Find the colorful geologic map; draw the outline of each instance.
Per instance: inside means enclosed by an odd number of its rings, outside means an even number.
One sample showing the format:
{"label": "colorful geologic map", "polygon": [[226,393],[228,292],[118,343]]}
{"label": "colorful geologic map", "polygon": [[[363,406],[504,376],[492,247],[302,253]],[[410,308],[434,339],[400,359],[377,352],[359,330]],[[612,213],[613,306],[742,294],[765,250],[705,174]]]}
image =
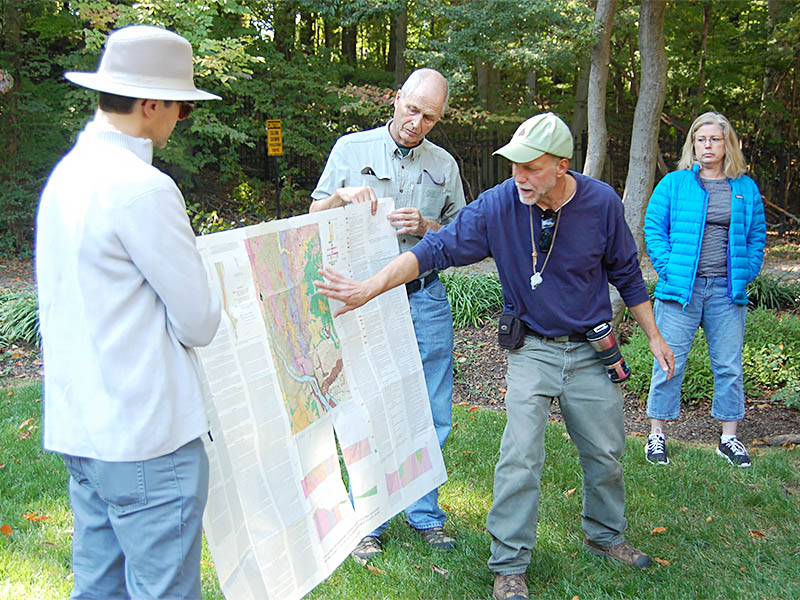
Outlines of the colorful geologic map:
{"label": "colorful geologic map", "polygon": [[316,292],[312,281],[319,278],[318,272],[322,265],[318,226],[314,224],[249,238],[246,243],[265,324],[270,334],[269,339],[285,407],[289,415],[292,433],[297,434],[338,404],[349,399],[350,393],[344,374],[340,343],[336,332],[327,299]]}

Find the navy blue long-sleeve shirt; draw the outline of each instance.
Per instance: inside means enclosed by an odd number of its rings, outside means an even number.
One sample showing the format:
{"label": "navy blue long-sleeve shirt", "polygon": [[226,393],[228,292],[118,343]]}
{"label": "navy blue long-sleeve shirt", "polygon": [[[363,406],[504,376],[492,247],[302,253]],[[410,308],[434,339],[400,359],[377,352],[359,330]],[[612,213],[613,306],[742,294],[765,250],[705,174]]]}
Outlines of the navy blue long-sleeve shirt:
{"label": "navy blue long-sleeve shirt", "polygon": [[[577,183],[577,190],[572,200],[562,207],[560,221],[548,263],[542,275],[543,282],[533,291],[529,282],[533,273],[529,208],[520,202],[514,182],[511,178],[485,192],[459,212],[455,220],[437,232],[430,232],[411,250],[418,259],[420,272],[470,264],[491,256],[495,259],[503,291],[505,311],[517,314],[533,331],[548,337],[584,333],[598,324],[611,319],[612,315],[607,283],[615,285],[627,306],[634,306],[649,299],[640,269],[635,241],[625,221],[622,200],[608,184],[569,170]],[[535,205],[532,209],[534,234],[537,245],[540,236],[542,210]],[[540,272],[547,256],[539,251],[537,265]]]}

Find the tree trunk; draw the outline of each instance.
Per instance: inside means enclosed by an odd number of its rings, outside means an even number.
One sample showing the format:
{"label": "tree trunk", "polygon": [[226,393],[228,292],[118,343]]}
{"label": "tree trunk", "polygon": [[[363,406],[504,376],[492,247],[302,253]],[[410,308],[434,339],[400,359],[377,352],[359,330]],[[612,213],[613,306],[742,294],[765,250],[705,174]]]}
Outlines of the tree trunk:
{"label": "tree trunk", "polygon": [[357,57],[356,51],[357,45],[357,24],[342,26],[342,37],[341,42],[342,46],[341,51],[346,63],[351,66],[355,66]]}
{"label": "tree trunk", "polygon": [[586,158],[583,169],[584,174],[597,178],[601,177],[606,156],[607,132],[605,115],[610,45],[610,37],[617,5],[617,0],[598,0],[595,17],[594,26],[596,40],[592,50],[588,89],[588,140],[586,152]]}
{"label": "tree trunk", "polygon": [[499,81],[499,70],[488,62],[480,61],[476,66],[477,85],[478,97],[481,104],[487,111],[494,111],[497,107],[497,93]]}
{"label": "tree trunk", "polygon": [[304,48],[307,53],[315,53],[314,42],[314,14],[308,11],[301,12],[301,17],[299,27],[299,39],[300,45]]}
{"label": "tree trunk", "polygon": [[0,102],[4,105],[0,113],[4,115],[6,133],[5,137],[6,145],[3,150],[3,161],[9,166],[12,173],[17,170],[18,141],[19,135],[19,115],[18,102],[19,92],[21,88],[20,55],[22,48],[20,15],[16,6],[16,2],[4,2],[3,7],[2,22],[4,31],[2,49],[8,58],[8,71],[14,82],[13,87],[0,97]]}
{"label": "tree trunk", "polygon": [[[628,170],[623,198],[626,221],[634,237],[638,249],[640,262],[645,261],[643,226],[644,217],[649,197],[652,192],[658,152],[658,134],[661,114],[665,100],[667,67],[664,33],[665,0],[642,0],[639,23],[639,48],[641,59],[641,84],[634,115]],[[614,306],[615,316],[621,316],[621,307]]]}
{"label": "tree trunk", "polygon": [[334,25],[329,22],[329,18],[324,19],[323,32],[325,48],[329,50],[333,49],[335,45],[334,36]]}
{"label": "tree trunk", "polygon": [[591,66],[591,57],[587,57],[580,66],[580,70],[576,78],[575,91],[575,107],[573,114],[571,125],[575,149],[572,161],[572,168],[577,171],[582,171],[586,155],[586,149],[583,145],[584,138],[588,135],[587,126],[587,107],[588,97],[589,77]]}
{"label": "tree trunk", "polygon": [[700,60],[698,76],[698,83],[696,96],[698,101],[698,107],[702,106],[706,85],[706,62],[708,35],[711,7],[707,2],[703,7],[703,26],[700,49]]}
{"label": "tree trunk", "polygon": [[390,53],[389,60],[391,68],[394,74],[394,87],[399,88],[405,80],[406,74],[406,65],[405,54],[407,46],[407,33],[408,11],[407,0],[401,0],[398,4],[398,8],[392,15],[390,31]]}
{"label": "tree trunk", "polygon": [[286,1],[281,1],[274,4],[273,22],[274,28],[274,42],[277,50],[283,54],[285,58],[290,59],[294,48],[296,29],[296,8],[294,2]]}

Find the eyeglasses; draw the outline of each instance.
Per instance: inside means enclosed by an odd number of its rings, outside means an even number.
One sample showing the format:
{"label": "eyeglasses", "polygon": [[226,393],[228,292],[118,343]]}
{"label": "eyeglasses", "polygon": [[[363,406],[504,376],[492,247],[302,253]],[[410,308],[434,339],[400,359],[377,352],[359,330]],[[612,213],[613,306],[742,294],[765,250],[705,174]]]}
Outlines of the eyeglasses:
{"label": "eyeglasses", "polygon": [[701,145],[705,146],[707,142],[713,145],[720,144],[723,140],[723,138],[717,136],[713,136],[709,138],[703,137],[699,137],[695,139],[695,142]]}
{"label": "eyeglasses", "polygon": [[179,104],[179,109],[178,120],[183,120],[190,116],[193,111],[195,107],[195,103],[190,101],[180,101]]}
{"label": "eyeglasses", "polygon": [[541,225],[542,227],[538,245],[541,253],[545,253],[549,252],[551,246],[553,235],[553,230],[555,223],[555,211],[551,209],[548,209],[543,212]]}

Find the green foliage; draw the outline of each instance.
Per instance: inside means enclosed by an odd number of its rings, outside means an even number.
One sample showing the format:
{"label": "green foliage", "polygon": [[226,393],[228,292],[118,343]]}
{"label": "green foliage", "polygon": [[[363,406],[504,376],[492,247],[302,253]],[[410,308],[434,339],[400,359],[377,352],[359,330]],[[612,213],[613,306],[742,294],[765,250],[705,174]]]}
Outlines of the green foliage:
{"label": "green foliage", "polygon": [[13,290],[0,292],[0,345],[9,345],[13,343],[23,343],[30,346],[39,345],[38,303],[35,293],[30,290]]}
{"label": "green foliage", "polygon": [[[506,138],[520,120],[539,110],[554,110],[566,116],[576,107],[575,78],[589,55],[593,38],[591,3],[574,0],[448,1],[305,0],[301,2],[232,0],[113,2],[102,0],[9,0],[0,4],[0,70],[8,76],[0,94],[1,142],[5,157],[0,163],[0,211],[0,255],[30,255],[36,200],[48,174],[94,111],[95,93],[70,85],[62,76],[66,70],[94,70],[108,31],[134,22],[166,26],[187,37],[194,46],[196,84],[223,96],[222,102],[201,102],[191,119],[179,125],[166,149],[156,151],[156,164],[174,177],[190,204],[228,224],[240,222],[240,214],[270,219],[274,210],[228,209],[239,184],[259,179],[264,183],[255,193],[257,206],[273,207],[275,191],[264,166],[265,119],[282,119],[285,157],[280,170],[284,215],[307,211],[309,185],[321,171],[334,140],[345,132],[376,126],[391,117],[394,77],[392,64],[396,10],[408,8],[406,72],[421,65],[440,68],[451,81],[451,110],[431,136],[453,151],[465,170],[492,159],[471,152],[478,132]],[[667,3],[665,33],[669,66],[665,134],[678,135],[700,109],[722,109],[740,131],[754,139],[783,144],[791,154],[797,147],[800,109],[792,82],[798,78],[794,49],[800,30],[800,0],[772,3],[732,0],[725,2]],[[619,4],[612,32],[607,111],[610,136],[624,145],[610,147],[609,163],[623,164],[638,88],[637,42],[639,2]],[[345,28],[355,28],[356,62],[350,65],[342,47]],[[609,164],[609,180],[616,185],[624,170]],[[473,198],[486,183],[481,175],[467,195]],[[705,20],[708,33],[705,53],[700,51]],[[216,194],[206,193],[207,182],[214,181]],[[705,74],[702,89],[697,78],[702,66]],[[756,164],[772,160],[747,157]],[[674,157],[664,148],[670,168]],[[211,218],[205,230],[218,227]]]}
{"label": "green foliage", "polygon": [[[681,468],[655,469],[645,464],[641,438],[630,438],[622,461],[626,477],[628,541],[662,562],[642,573],[607,562],[582,551],[581,508],[581,474],[576,450],[562,423],[548,423],[545,435],[546,460],[541,479],[539,532],[529,579],[531,597],[553,600],[567,598],[695,598],[699,589],[708,600],[732,598],[792,598],[800,595],[796,574],[796,541],[800,535],[800,511],[794,493],[800,484],[795,466],[797,450],[771,450],[754,455],[756,468],[736,471],[713,454],[715,449],[672,442],[670,459]],[[400,517],[392,519],[383,538],[385,552],[371,563],[380,571],[366,569],[347,559],[308,597],[312,599],[403,598],[407,600],[489,598],[493,579],[485,564],[491,540],[484,522],[492,501],[492,480],[506,417],[503,412],[454,406],[454,427],[443,451],[449,479],[440,489],[440,502],[448,516],[447,527],[458,539],[458,549],[447,553],[430,550]],[[39,438],[41,390],[39,384],[0,391],[0,490],[0,523],[11,526],[12,536],[0,535],[0,570],[4,575],[0,597],[51,600],[67,597],[71,586],[70,554],[72,517],[69,507],[66,472],[58,455],[42,451]],[[205,546],[201,568],[203,599],[223,600],[211,558]],[[26,520],[25,513],[50,517],[40,521]],[[650,535],[655,526],[665,528],[662,534]],[[447,571],[447,577],[437,574],[432,565]]]}
{"label": "green foliage", "polygon": [[[759,308],[748,311],[743,352],[744,383],[746,394],[751,397],[767,397],[777,401],[782,401],[789,406],[795,406],[799,403],[800,378],[800,317],[793,314],[780,314]],[[687,361],[682,384],[681,399],[689,404],[713,397],[713,380],[704,333],[700,328],[696,334]],[[625,383],[625,388],[641,397],[646,397],[649,388],[653,362],[645,335],[639,330],[621,350],[634,376]]]}
{"label": "green foliage", "polygon": [[746,290],[751,307],[779,310],[795,309],[800,301],[800,281],[787,275],[775,276],[761,274],[748,284]]}
{"label": "green foliage", "polygon": [[502,289],[498,277],[494,274],[468,275],[458,272],[440,274],[448,297],[453,315],[453,323],[455,328],[467,326],[479,327],[491,317],[503,310],[503,302]]}

